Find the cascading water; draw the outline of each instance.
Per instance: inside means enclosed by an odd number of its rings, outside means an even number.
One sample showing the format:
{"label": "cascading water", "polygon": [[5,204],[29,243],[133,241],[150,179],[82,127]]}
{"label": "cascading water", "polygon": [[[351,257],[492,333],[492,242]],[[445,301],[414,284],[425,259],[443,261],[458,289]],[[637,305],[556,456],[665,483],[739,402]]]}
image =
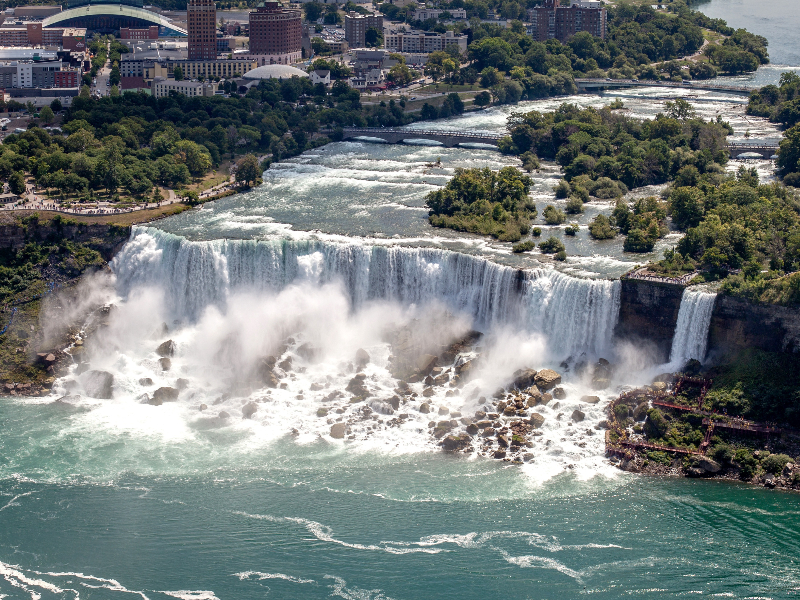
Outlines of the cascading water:
{"label": "cascading water", "polygon": [[717,294],[698,290],[685,289],[683,293],[670,355],[670,363],[677,366],[681,366],[691,359],[703,361],[706,355],[710,323]]}
{"label": "cascading water", "polygon": [[405,305],[442,302],[451,310],[466,314],[480,327],[507,325],[548,336],[551,353],[564,357],[576,353],[598,354],[609,351],[619,309],[619,282],[573,278],[552,270],[522,271],[498,265],[482,258],[438,249],[377,246],[310,241],[253,241],[225,240],[194,242],[151,228],[136,228],[129,242],[112,263],[123,298],[139,286],[156,286],[164,290],[166,303],[173,318],[195,320],[209,307],[225,308],[229,295],[236,292],[275,293],[296,282],[306,282],[317,285],[340,281],[355,311],[371,300],[393,301]]}

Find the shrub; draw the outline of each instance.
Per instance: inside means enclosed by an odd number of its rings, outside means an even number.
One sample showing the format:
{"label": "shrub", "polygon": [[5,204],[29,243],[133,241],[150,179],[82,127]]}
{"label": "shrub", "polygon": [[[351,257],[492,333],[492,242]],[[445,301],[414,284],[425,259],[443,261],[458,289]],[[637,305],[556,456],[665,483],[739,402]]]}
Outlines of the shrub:
{"label": "shrub", "polygon": [[561,179],[554,189],[555,194],[557,199],[563,199],[569,197],[571,190],[570,184],[565,180]]}
{"label": "shrub", "polygon": [[513,253],[520,253],[529,251],[534,249],[536,246],[535,242],[531,241],[532,240],[527,240],[527,241],[516,243],[512,246]]}
{"label": "shrub", "polygon": [[566,216],[564,212],[558,209],[551,205],[548,205],[544,210],[544,215],[546,223],[550,225],[558,225],[566,222]]}
{"label": "shrub", "polygon": [[658,408],[653,408],[648,411],[646,420],[644,426],[647,436],[653,438],[662,438],[668,432],[669,423],[664,414]]}
{"label": "shrub", "polygon": [[734,452],[728,444],[720,443],[711,448],[709,455],[715,460],[721,463],[729,463],[733,461],[734,457]]}
{"label": "shrub", "polygon": [[565,228],[565,234],[569,236],[574,236],[578,233],[579,229],[579,225],[575,223],[570,225]]}
{"label": "shrub", "polygon": [[563,244],[558,238],[552,236],[539,244],[539,248],[542,253],[549,254],[554,254],[560,252],[565,251],[565,248]]}
{"label": "shrub", "polygon": [[736,451],[733,458],[740,468],[740,477],[745,480],[752,479],[756,471],[758,464],[757,460],[753,456],[751,452],[748,449],[742,448]]}
{"label": "shrub", "polygon": [[618,404],[614,409],[614,413],[618,420],[623,420],[628,417],[630,411],[628,406],[624,404]]}
{"label": "shrub", "polygon": [[554,255],[554,259],[558,261],[565,261],[567,257],[566,251],[565,250],[561,250]]}
{"label": "shrub", "polygon": [[574,195],[571,196],[566,205],[566,209],[565,210],[567,214],[577,214],[582,213],[584,209],[583,205],[584,203],[579,196]]}
{"label": "shrub", "polygon": [[599,240],[610,239],[616,236],[616,229],[612,226],[609,218],[602,214],[598,214],[592,221],[589,226],[589,232],[592,238]]}
{"label": "shrub", "polygon": [[772,454],[762,461],[762,466],[764,470],[770,473],[777,474],[781,473],[786,464],[793,462],[793,459],[787,455],[783,454]]}
{"label": "shrub", "polygon": [[542,232],[541,228],[539,227],[534,227],[531,232],[531,235],[534,237],[540,237]]}

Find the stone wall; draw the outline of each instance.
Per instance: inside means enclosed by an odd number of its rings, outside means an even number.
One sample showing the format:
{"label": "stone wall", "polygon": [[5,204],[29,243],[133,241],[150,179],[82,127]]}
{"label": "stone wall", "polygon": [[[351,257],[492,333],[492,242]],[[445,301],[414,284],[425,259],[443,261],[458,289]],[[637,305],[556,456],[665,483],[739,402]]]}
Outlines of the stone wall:
{"label": "stone wall", "polygon": [[11,248],[17,250],[29,242],[49,242],[56,243],[64,239],[77,243],[85,243],[99,252],[105,260],[109,261],[128,239],[130,234],[130,227],[102,224],[90,224],[80,223],[67,225],[50,222],[43,224],[32,222],[22,224],[15,222],[9,223],[7,219],[5,223],[0,224],[0,249]]}

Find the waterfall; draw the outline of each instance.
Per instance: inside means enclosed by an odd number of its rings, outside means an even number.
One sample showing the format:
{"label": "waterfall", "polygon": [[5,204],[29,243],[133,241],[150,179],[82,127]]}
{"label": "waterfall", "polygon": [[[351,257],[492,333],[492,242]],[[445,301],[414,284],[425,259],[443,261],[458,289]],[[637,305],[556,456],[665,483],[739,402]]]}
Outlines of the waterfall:
{"label": "waterfall", "polygon": [[670,357],[670,363],[677,366],[681,366],[691,359],[703,361],[706,355],[710,323],[716,297],[716,293],[712,293],[698,290],[691,290],[687,288],[683,293],[674,335]]}
{"label": "waterfall", "polygon": [[230,294],[235,292],[276,293],[293,283],[308,282],[318,285],[337,282],[341,284],[354,310],[373,300],[389,300],[405,305],[443,302],[448,308],[471,316],[479,328],[500,325],[546,334],[553,352],[563,356],[583,352],[598,354],[609,350],[619,310],[620,285],[618,281],[578,279],[547,268],[525,271],[496,264],[483,258],[434,248],[414,248],[319,241],[288,241],[222,240],[195,242],[153,228],[136,227],[126,245],[112,262],[120,295],[124,297],[139,286],[159,287],[164,292],[167,306],[176,319],[196,320],[209,305],[225,309]]}

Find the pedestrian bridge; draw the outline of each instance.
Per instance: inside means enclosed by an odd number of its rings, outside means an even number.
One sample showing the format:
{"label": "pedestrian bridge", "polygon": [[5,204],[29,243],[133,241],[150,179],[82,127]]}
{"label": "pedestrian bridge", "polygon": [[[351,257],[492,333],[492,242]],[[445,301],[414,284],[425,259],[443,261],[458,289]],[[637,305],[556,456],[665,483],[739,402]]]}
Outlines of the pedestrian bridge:
{"label": "pedestrian bridge", "polygon": [[579,91],[591,91],[607,89],[615,89],[637,87],[677,88],[682,89],[710,91],[749,96],[753,89],[743,86],[737,86],[697,82],[693,81],[679,82],[624,79],[597,79],[577,78],[575,83]]}
{"label": "pedestrian bridge", "polygon": [[370,138],[379,139],[392,144],[401,143],[407,140],[428,140],[438,142],[447,147],[454,147],[460,144],[486,144],[496,146],[501,136],[491,134],[475,133],[464,131],[427,130],[418,130],[394,128],[361,128],[353,127],[343,129],[343,139],[364,138]]}

